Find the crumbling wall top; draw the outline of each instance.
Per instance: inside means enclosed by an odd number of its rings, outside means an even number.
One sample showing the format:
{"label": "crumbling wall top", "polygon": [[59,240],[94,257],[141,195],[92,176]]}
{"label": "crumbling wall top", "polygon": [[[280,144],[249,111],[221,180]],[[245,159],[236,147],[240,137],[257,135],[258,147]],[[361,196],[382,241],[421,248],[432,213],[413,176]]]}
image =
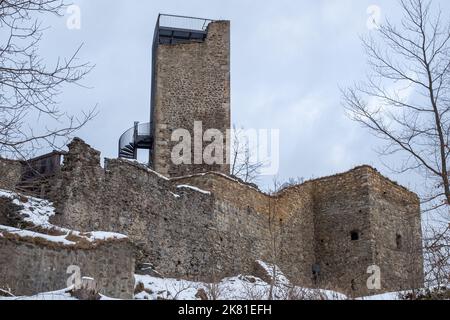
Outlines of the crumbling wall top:
{"label": "crumbling wall top", "polygon": [[82,163],[89,166],[100,166],[100,158],[101,152],[93,148],[89,145],[83,140],[79,138],[74,138],[70,144],[68,144],[69,151],[68,152],[64,159],[64,167],[67,168],[72,166],[76,163]]}

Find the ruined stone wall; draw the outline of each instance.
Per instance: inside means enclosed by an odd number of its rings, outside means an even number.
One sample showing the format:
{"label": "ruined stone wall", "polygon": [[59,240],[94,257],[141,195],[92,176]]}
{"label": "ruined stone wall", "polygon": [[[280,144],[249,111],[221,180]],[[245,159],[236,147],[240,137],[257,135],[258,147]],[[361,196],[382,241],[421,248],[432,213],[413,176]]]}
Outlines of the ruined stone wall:
{"label": "ruined stone wall", "polygon": [[189,184],[212,192],[216,200],[216,211],[219,217],[218,224],[219,228],[225,235],[229,233],[234,241],[229,244],[234,252],[240,252],[240,246],[245,243],[245,248],[251,248],[251,250],[235,256],[237,260],[247,260],[246,264],[235,260],[236,272],[251,271],[250,267],[256,259],[262,260],[278,265],[285,274],[295,283],[305,286],[312,286],[311,267],[315,263],[314,248],[313,204],[309,186],[299,186],[286,191],[275,197],[270,196],[262,192],[251,185],[217,173],[205,173],[171,180],[175,184]]}
{"label": "ruined stone wall", "polygon": [[[223,164],[207,165],[202,160],[201,164],[194,164],[194,121],[201,121],[203,125],[203,133],[209,129],[218,129],[223,133],[226,144],[226,130],[230,128],[230,24],[227,20],[209,23],[206,41],[201,43],[163,44],[159,45],[156,54],[156,71],[155,75],[156,87],[153,116],[154,130],[154,149],[152,162],[156,171],[167,176],[176,177],[202,172],[214,171],[229,173],[229,165]],[[171,142],[172,132],[177,129],[187,129],[192,135],[192,165],[174,165],[171,160],[171,150],[177,143]]]}
{"label": "ruined stone wall", "polygon": [[219,173],[209,172],[207,173],[184,177],[171,179],[172,183],[176,185],[187,184],[201,188],[211,192],[215,195],[216,199],[220,199],[222,201],[232,203],[237,208],[243,211],[253,210],[254,211],[267,214],[269,210],[269,203],[270,197],[253,186],[224,175]]}
{"label": "ruined stone wall", "polygon": [[277,217],[280,221],[281,230],[280,235],[278,264],[281,269],[295,284],[304,286],[313,287],[312,274],[312,265],[316,263],[315,248],[314,205],[314,200],[312,194],[312,186],[307,184],[290,188],[281,193],[276,197],[275,210]]}
{"label": "ruined stone wall", "polygon": [[293,282],[306,286],[311,286],[311,267],[315,263],[314,252],[313,200],[310,186],[298,186],[285,191],[276,197],[272,197],[260,191],[251,185],[217,173],[207,173],[171,180],[175,184],[189,184],[212,192],[215,198],[220,219],[220,227],[225,231],[235,235],[239,242],[248,241],[247,247],[253,246],[251,252],[244,253],[244,257],[249,260],[261,259],[278,265]]}
{"label": "ruined stone wall", "polygon": [[105,165],[105,171],[101,168],[96,153],[81,141],[77,141],[70,147],[78,152],[69,152],[65,158],[67,162],[63,167],[56,191],[52,198],[55,202],[58,214],[51,223],[81,230],[98,230],[122,233],[128,235],[140,250],[139,262],[151,262],[162,274],[192,277],[209,263],[209,255],[204,251],[208,249],[198,243],[206,240],[207,234],[202,232],[199,238],[199,231],[207,228],[208,222],[212,217],[212,204],[204,194],[187,190],[172,191],[169,181],[144,167],[130,162],[119,160],[109,160]]}
{"label": "ruined stone wall", "polygon": [[98,162],[98,154],[81,140],[75,140],[71,145],[52,197],[57,209],[57,215],[52,219],[52,223],[74,229],[111,231],[127,234],[140,249],[139,262],[151,263],[157,271],[167,276],[206,280],[216,277],[230,276],[245,271],[250,272],[256,259],[264,257],[264,248],[267,248],[267,226],[259,213],[253,210],[242,209],[219,199],[215,195],[184,187],[176,187],[186,183],[175,183],[141,165],[123,160],[107,160],[104,171]]}
{"label": "ruined stone wall", "polygon": [[399,291],[414,288],[422,288],[424,283],[423,264],[423,251],[420,209],[420,202],[417,196],[404,188],[389,181],[374,171],[369,177],[369,181],[371,212],[371,224],[374,247],[374,264],[380,267],[382,286],[386,291]]}
{"label": "ruined stone wall", "polygon": [[20,162],[6,159],[0,158],[0,189],[13,190],[16,186],[21,180],[22,170],[22,166]]}
{"label": "ruined stone wall", "polygon": [[8,237],[0,235],[0,288],[10,288],[13,294],[30,296],[40,293],[61,290],[67,288],[67,280],[70,275],[67,272],[67,268],[72,265],[80,266],[81,276],[94,278],[99,286],[101,294],[111,297],[125,299],[132,299],[134,292],[134,259],[132,253],[132,247],[129,241],[106,242],[91,249],[67,247],[56,243],[46,244],[34,239],[30,239],[15,237]]}
{"label": "ruined stone wall", "polygon": [[269,226],[265,215],[252,210],[243,210],[237,207],[232,203],[226,202],[219,199],[215,203],[215,216],[214,227],[217,231],[218,239],[214,244],[220,266],[220,269],[229,268],[228,275],[248,274],[252,274],[254,270],[254,265],[256,260],[262,260],[267,261],[271,260],[270,240]]}
{"label": "ruined stone wall", "polygon": [[[423,279],[422,263],[420,210],[416,195],[384,177],[371,167],[363,166],[345,173],[310,181],[302,185],[287,188],[274,197],[269,196],[248,185],[216,173],[200,174],[172,180],[176,184],[183,183],[190,184],[212,192],[219,203],[223,203],[224,225],[231,226],[229,232],[239,229],[236,222],[227,217],[227,212],[233,213],[246,224],[250,223],[244,217],[253,212],[259,213],[259,219],[247,232],[261,231],[255,241],[259,244],[267,242],[268,247],[261,246],[259,258],[271,262],[275,262],[294,283],[305,286],[325,287],[357,296],[409,288],[411,288],[411,278],[420,283]],[[372,291],[367,288],[367,268],[373,265],[381,267],[383,274],[381,291]],[[392,250],[397,234],[402,234],[404,246],[402,250]],[[237,234],[237,239],[242,239],[241,235]],[[410,245],[415,249],[412,254]]]}
{"label": "ruined stone wall", "polygon": [[101,195],[105,192],[104,187],[105,174],[100,165],[100,152],[92,148],[80,139],[76,138],[68,145],[69,151],[65,158],[60,172],[55,176],[50,184],[53,186],[47,197],[56,202],[57,206],[56,216],[52,218],[52,222],[56,225],[66,227],[70,229],[90,231],[91,230],[99,230],[96,221],[101,218],[96,214],[96,209],[101,203],[99,202]]}
{"label": "ruined stone wall", "polygon": [[[316,259],[316,265],[321,269],[316,281],[319,286],[341,291],[355,295],[366,294],[367,268],[373,264],[373,239],[370,227],[370,209],[368,180],[369,172],[369,167],[361,167],[346,173],[309,182],[313,184],[314,208],[315,249]],[[358,239],[352,240],[352,231],[357,235]]]}
{"label": "ruined stone wall", "polygon": [[168,180],[142,167],[120,161],[110,160],[106,167],[106,179],[101,194],[97,194],[98,198],[97,214],[100,219],[97,223],[100,229],[117,230],[130,236],[139,247],[142,253],[139,261],[153,264],[156,270],[167,276],[179,276],[191,279],[204,275],[209,266],[214,265],[213,251],[211,245],[207,246],[206,243],[213,244],[215,235],[211,228],[213,224],[213,200],[210,195],[188,189],[172,189]]}
{"label": "ruined stone wall", "polygon": [[[423,261],[421,247],[421,231],[420,208],[416,195],[384,177],[371,167],[363,166],[345,173],[308,182],[313,186],[314,208],[315,248],[316,262],[320,269],[320,275],[317,280],[320,286],[342,291],[355,296],[375,294],[414,287],[410,279],[414,279],[416,284],[423,283]],[[371,265],[381,267],[382,290],[371,290],[367,289],[368,269]],[[397,234],[402,234],[403,248],[395,250]],[[414,248],[412,253],[409,244]]]}
{"label": "ruined stone wall", "polygon": [[[385,269],[386,279],[380,292],[390,291],[396,282],[405,282],[398,274],[405,270],[406,255],[388,248],[399,231],[407,239],[408,230],[412,230],[412,236],[418,247],[421,240],[418,200],[409,192],[391,182],[369,167],[360,167],[343,174],[315,180],[283,190],[277,196],[269,196],[248,185],[218,173],[208,173],[174,179],[168,179],[142,165],[124,160],[107,160],[104,169],[100,166],[99,153],[79,139],[74,139],[61,171],[56,179],[51,197],[56,206],[57,214],[52,220],[54,224],[84,231],[95,230],[117,232],[128,235],[138,248],[138,263],[151,263],[157,271],[166,276],[205,281],[217,280],[223,277],[252,272],[255,260],[275,262],[290,279],[298,285],[324,287],[356,295],[375,294],[367,290],[367,267],[376,264]],[[402,218],[412,216],[413,229],[406,228]],[[420,255],[412,256],[416,267],[421,263]],[[410,274],[421,277],[421,270],[417,269]],[[313,272],[318,266],[320,270],[316,277]],[[352,232],[359,238],[352,240]]]}
{"label": "ruined stone wall", "polygon": [[3,197],[0,196],[0,225],[20,228],[23,223],[23,219],[22,218],[18,213],[19,209],[21,209],[17,205],[10,201],[10,199]]}

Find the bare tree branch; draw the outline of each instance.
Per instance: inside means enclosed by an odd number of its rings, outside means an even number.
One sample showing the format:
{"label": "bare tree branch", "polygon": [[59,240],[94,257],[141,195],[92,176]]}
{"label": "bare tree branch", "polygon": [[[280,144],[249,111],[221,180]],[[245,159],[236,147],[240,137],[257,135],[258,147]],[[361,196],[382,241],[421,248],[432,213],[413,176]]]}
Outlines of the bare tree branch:
{"label": "bare tree branch", "polygon": [[[59,58],[51,68],[39,54],[39,46],[45,30],[41,25],[39,17],[46,14],[61,16],[65,7],[62,0],[22,0],[18,1],[0,0],[0,28],[1,32],[0,41],[0,155],[7,157],[24,158],[34,153],[41,148],[59,149],[66,144],[71,135],[82,127],[96,115],[95,108],[78,116],[72,115],[62,110],[57,99],[62,92],[64,86],[70,84],[82,86],[80,82],[92,69],[93,65],[78,62],[78,55],[82,45],[69,57],[65,59]],[[36,123],[44,123],[46,127],[38,127]]]}
{"label": "bare tree branch", "polygon": [[260,174],[260,170],[264,167],[265,163],[260,161],[254,160],[253,154],[254,150],[252,151],[248,141],[244,129],[237,129],[236,126],[233,126],[231,165],[231,175],[239,178],[245,182],[250,183],[255,183],[257,179]]}
{"label": "bare tree branch", "polygon": [[366,80],[342,91],[343,103],[350,118],[358,122],[387,143],[380,153],[384,156],[399,154],[403,155],[405,160],[396,171],[401,172],[413,171],[421,174],[430,186],[425,189],[428,193],[423,195],[424,202],[430,209],[450,205],[449,157],[450,119],[450,20],[445,22],[441,10],[434,8],[429,0],[401,0],[400,4],[404,13],[403,19],[396,25],[387,20],[377,31],[362,39],[371,71]]}

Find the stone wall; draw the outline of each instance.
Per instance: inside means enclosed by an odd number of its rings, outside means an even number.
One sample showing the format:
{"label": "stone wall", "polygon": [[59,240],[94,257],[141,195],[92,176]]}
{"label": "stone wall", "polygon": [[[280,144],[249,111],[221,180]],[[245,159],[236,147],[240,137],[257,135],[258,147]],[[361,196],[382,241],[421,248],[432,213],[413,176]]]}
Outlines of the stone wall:
{"label": "stone wall", "polygon": [[53,187],[47,197],[56,202],[57,208],[56,216],[52,218],[52,222],[56,225],[66,227],[70,229],[87,231],[92,230],[99,230],[97,221],[100,219],[96,209],[100,204],[96,197],[100,197],[104,191],[104,186],[105,174],[100,165],[100,152],[92,148],[80,139],[76,138],[68,145],[69,151],[65,158],[59,174],[55,176],[52,182]]}
{"label": "stone wall", "polygon": [[[192,273],[184,267],[200,261],[195,268],[203,267],[202,263],[209,263],[206,259],[201,261],[203,255],[202,248],[195,242],[203,240],[190,237],[189,233],[196,234],[193,228],[198,227],[191,219],[194,215],[199,216],[197,220],[205,223],[201,227],[205,228],[213,206],[205,200],[206,196],[200,193],[182,190],[175,194],[171,189],[170,184],[167,180],[139,165],[129,162],[118,160],[108,160],[104,171],[95,157],[86,161],[73,161],[75,165],[69,167],[63,166],[62,175],[58,182],[59,193],[52,195],[59,214],[51,221],[55,224],[77,229],[86,230],[90,229],[117,232],[129,235],[133,241],[141,250],[140,262],[146,262],[151,261],[157,269],[164,264],[162,272],[173,275],[177,273],[188,276]],[[89,159],[90,148],[79,141],[77,146],[85,146],[84,156]],[[69,163],[80,154],[69,153],[66,158]],[[193,210],[192,215],[184,213],[189,210]]]}
{"label": "stone wall", "polygon": [[281,269],[289,278],[295,284],[314,288],[315,284],[312,280],[312,267],[316,260],[315,244],[316,240],[315,236],[314,215],[314,200],[311,185],[306,184],[284,190],[276,198],[275,207],[275,213],[280,220],[281,232],[279,247],[279,257],[277,263]]}
{"label": "stone wall", "polygon": [[[419,287],[423,284],[420,207],[417,196],[406,189],[387,179],[369,166],[362,166],[345,173],[314,180],[282,190],[274,197],[266,195],[252,186],[217,173],[208,173],[172,179],[173,184],[186,183],[212,192],[218,203],[225,207],[224,218],[229,213],[243,224],[253,224],[246,232],[251,234],[256,232],[255,243],[261,245],[257,255],[250,254],[250,258],[264,259],[269,262],[277,264],[294,283],[301,285],[333,289],[355,296],[368,295],[414,287]],[[373,291],[367,288],[368,268],[374,265],[380,267],[382,274],[382,289]],[[230,218],[226,218],[224,225],[229,225],[231,234],[244,228]],[[402,235],[403,246],[402,250],[392,250],[398,234]],[[256,212],[260,218],[252,222],[247,219],[248,215]],[[238,233],[237,240],[244,237]]]}
{"label": "stone wall", "polygon": [[23,220],[20,215],[17,214],[19,207],[11,202],[10,199],[3,197],[0,196],[0,225],[15,227],[19,227]]}
{"label": "stone wall", "polygon": [[217,199],[234,204],[238,208],[243,211],[253,210],[254,211],[267,214],[269,209],[269,203],[270,197],[266,194],[262,192],[252,185],[243,182],[220,173],[209,172],[201,174],[171,179],[172,183],[180,185],[185,184],[192,185],[204,189],[213,193]]}
{"label": "stone wall", "polygon": [[[348,172],[307,182],[302,187],[309,186],[313,200],[313,212],[315,267],[319,272],[312,282],[321,287],[341,291],[354,296],[367,295],[423,286],[423,265],[420,208],[417,196],[406,189],[387,179],[370,166],[362,166]],[[381,270],[382,289],[376,291],[367,289],[367,281],[370,275],[366,272],[370,266],[378,266]],[[394,250],[397,234],[402,235],[404,245],[402,249]],[[410,244],[415,248],[411,253]]]}
{"label": "stone wall", "polygon": [[215,277],[229,276],[252,269],[254,261],[266,245],[264,237],[267,232],[257,212],[249,213],[217,199],[214,195],[187,188],[177,188],[184,183],[175,183],[139,164],[122,160],[106,160],[105,169],[100,168],[98,154],[82,141],[77,139],[71,144],[60,175],[55,183],[55,191],[51,196],[57,208],[57,215],[52,219],[52,223],[70,228],[84,230],[99,230],[123,233],[129,236],[140,249],[139,263],[149,262],[163,275],[206,280]]}
{"label": "stone wall", "polygon": [[[67,267],[74,265],[79,266],[81,270],[81,276],[91,277],[96,280],[102,293],[111,297],[128,299],[133,297],[134,287],[135,249],[129,239],[121,238],[98,239],[90,241],[74,233],[65,237],[51,237],[55,236],[64,235],[69,231],[59,230],[55,227],[50,230],[42,228],[24,220],[29,216],[19,212],[23,209],[21,202],[29,202],[28,198],[22,195],[17,195],[19,202],[14,201],[8,195],[4,196],[0,195],[0,226],[4,226],[0,230],[0,288],[11,288],[14,295],[30,295],[67,288]],[[38,208],[30,208],[30,210],[38,210]]]}
{"label": "stone wall", "polygon": [[374,261],[381,269],[382,286],[390,291],[398,291],[412,288],[422,287],[424,281],[421,219],[419,197],[398,185],[394,184],[377,174],[370,174],[369,179],[370,200],[371,208],[371,224],[374,247]]}
{"label": "stone wall", "polygon": [[122,240],[118,241],[106,242],[91,249],[70,247],[54,243],[50,245],[37,240],[15,237],[0,236],[0,288],[10,288],[15,295],[24,295],[28,296],[40,293],[61,290],[67,288],[67,280],[70,275],[67,272],[67,268],[72,265],[80,266],[81,276],[94,278],[97,282],[101,293],[110,297],[125,299],[132,299],[134,291],[134,261],[131,242]]}
{"label": "stone wall", "polygon": [[[229,165],[225,164],[206,165],[204,161],[194,165],[194,121],[201,121],[203,125],[203,133],[209,129],[217,129],[221,131],[224,137],[225,145],[229,143],[225,132],[231,127],[230,108],[230,24],[227,20],[209,23],[206,41],[200,43],[160,44],[155,55],[155,88],[154,109],[152,114],[154,127],[154,149],[152,162],[156,171],[167,176],[176,177],[201,172],[214,171],[229,173]],[[171,160],[171,152],[176,143],[171,141],[172,132],[177,129],[185,129],[189,131],[192,137],[192,165],[174,165]],[[206,147],[199,143],[197,147]]]}
{"label": "stone wall", "polygon": [[[418,250],[421,242],[419,205],[415,195],[385,178],[370,167],[360,167],[345,173],[308,182],[282,190],[275,197],[264,194],[254,187],[219,173],[207,173],[169,179],[137,163],[119,159],[105,161],[105,169],[101,168],[99,153],[81,140],[75,139],[71,144],[60,174],[55,178],[53,191],[48,195],[55,203],[57,211],[52,223],[73,229],[117,232],[128,235],[138,249],[137,264],[150,263],[160,273],[166,276],[205,281],[217,280],[223,277],[253,272],[255,259],[277,264],[293,283],[300,285],[324,287],[355,295],[375,294],[398,288],[398,284],[409,286],[403,274],[409,264],[413,269],[408,273],[415,278],[417,283],[423,281],[421,252],[417,251],[413,255],[397,250],[388,249],[395,243],[397,233],[402,235],[406,245],[412,239]],[[383,288],[379,291],[368,291],[366,285],[368,277],[367,267],[377,264],[382,270]],[[352,239],[352,233],[357,234],[357,239]]]}
{"label": "stone wall", "polygon": [[0,189],[13,190],[16,186],[21,180],[22,170],[22,166],[20,162],[6,159],[0,158]]}
{"label": "stone wall", "polygon": [[[314,204],[314,219],[315,241],[316,265],[320,270],[316,280],[320,287],[336,289],[351,294],[367,294],[366,280],[370,276],[366,273],[368,267],[373,264],[373,257],[372,238],[370,226],[371,217],[368,180],[368,168],[362,167],[347,173],[321,179],[311,182],[313,190]],[[352,240],[352,232],[358,238]]]}
{"label": "stone wall", "polygon": [[[252,248],[252,251],[242,252],[242,259],[247,259],[246,263],[239,265],[246,270],[250,270],[253,262],[258,259],[277,264],[294,283],[311,286],[311,268],[315,261],[314,248],[313,204],[309,186],[300,186],[287,190],[276,197],[272,197],[262,192],[251,185],[219,173],[208,173],[172,179],[173,184],[189,184],[212,192],[216,200],[216,211],[220,217],[219,226],[233,235],[230,239],[239,239],[239,243],[247,242],[246,248]],[[232,252],[239,252],[235,247]]]}

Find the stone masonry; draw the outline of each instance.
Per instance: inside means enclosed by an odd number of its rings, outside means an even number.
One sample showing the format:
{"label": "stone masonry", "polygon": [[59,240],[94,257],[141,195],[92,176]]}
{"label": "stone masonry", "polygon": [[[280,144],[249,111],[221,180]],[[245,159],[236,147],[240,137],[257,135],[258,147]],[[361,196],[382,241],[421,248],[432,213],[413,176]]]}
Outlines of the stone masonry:
{"label": "stone masonry", "polygon": [[21,181],[22,171],[22,164],[17,161],[13,161],[1,158],[0,159],[0,189],[12,189]]}
{"label": "stone masonry", "polygon": [[[163,44],[159,45],[154,57],[156,61],[154,109],[152,113],[152,120],[154,127],[154,149],[152,162],[155,170],[160,173],[172,177],[177,177],[195,173],[214,171],[229,173],[229,167],[226,163],[207,165],[200,159],[200,163],[196,163],[194,157],[194,122],[201,122],[203,126],[201,135],[210,129],[217,129],[222,133],[224,146],[228,145],[227,132],[230,127],[230,21],[217,21],[209,23],[207,37],[204,42],[175,44]],[[178,143],[170,140],[175,129],[186,129],[192,136],[192,148],[191,165],[174,165],[171,160],[171,153],[174,145]],[[201,156],[203,151],[202,136],[200,136],[200,143],[197,143],[197,151]],[[225,160],[225,147],[224,154],[221,158]]]}
{"label": "stone masonry", "polygon": [[62,245],[37,240],[18,237],[13,234],[9,236],[0,236],[0,287],[4,289],[8,288],[16,295],[31,295],[63,289],[67,287],[67,281],[70,275],[67,271],[69,266],[75,265],[80,267],[82,277],[90,277],[96,280],[102,294],[111,297],[125,299],[132,299],[134,290],[134,256],[129,253],[133,251],[131,243],[124,241],[112,241],[90,248],[69,247]]}
{"label": "stone masonry", "polygon": [[[169,179],[137,163],[118,159],[106,159],[105,168],[100,167],[100,153],[76,138],[70,145],[61,171],[55,178],[53,191],[47,196],[55,203],[57,214],[51,222],[56,225],[79,230],[98,230],[122,233],[129,237],[137,248],[137,271],[142,263],[150,263],[160,273],[166,276],[205,281],[213,281],[228,276],[252,273],[256,259],[276,263],[294,284],[332,289],[356,296],[419,287],[423,281],[419,200],[416,195],[382,176],[373,168],[366,166],[359,167],[346,173],[311,181],[282,190],[275,196],[270,196],[249,185],[221,173],[213,172]],[[374,265],[381,268],[382,290],[367,290],[368,268]]]}
{"label": "stone masonry", "polygon": [[[42,188],[43,196],[54,203],[57,211],[51,222],[55,225],[85,232],[96,230],[120,233],[128,236],[136,250],[106,245],[90,251],[69,251],[63,248],[46,249],[40,244],[23,243],[14,239],[0,239],[0,269],[9,271],[1,273],[0,284],[20,283],[25,292],[62,286],[61,268],[74,259],[84,261],[91,273],[112,282],[105,285],[108,291],[119,296],[125,296],[124,286],[128,286],[129,264],[136,259],[136,272],[140,272],[140,265],[151,264],[157,272],[165,276],[201,281],[217,281],[224,277],[255,273],[255,261],[260,260],[277,265],[295,285],[336,290],[354,296],[368,295],[421,287],[424,282],[420,206],[418,196],[386,178],[370,166],[361,166],[345,173],[313,180],[281,190],[275,195],[267,195],[251,185],[229,176],[230,165],[196,163],[193,155],[204,152],[205,142],[195,145],[194,123],[202,122],[201,134],[210,129],[218,129],[228,147],[227,131],[230,127],[230,24],[227,20],[209,23],[205,42],[160,44],[154,54],[154,73],[152,113],[153,142],[151,167],[121,159],[106,159],[102,168],[100,153],[77,137],[71,142],[62,167],[47,182],[50,188]],[[172,149],[180,142],[172,141],[172,135],[176,129],[184,129],[192,135],[191,164],[175,165],[171,158]],[[0,159],[0,188],[13,189],[20,177],[20,163]],[[0,202],[0,224],[14,223],[14,207]],[[381,272],[381,290],[368,288],[367,281],[374,269]],[[58,269],[58,277],[48,273],[49,268]],[[112,271],[105,271],[104,266],[114,264]],[[29,270],[24,267],[31,261],[36,262]]]}

